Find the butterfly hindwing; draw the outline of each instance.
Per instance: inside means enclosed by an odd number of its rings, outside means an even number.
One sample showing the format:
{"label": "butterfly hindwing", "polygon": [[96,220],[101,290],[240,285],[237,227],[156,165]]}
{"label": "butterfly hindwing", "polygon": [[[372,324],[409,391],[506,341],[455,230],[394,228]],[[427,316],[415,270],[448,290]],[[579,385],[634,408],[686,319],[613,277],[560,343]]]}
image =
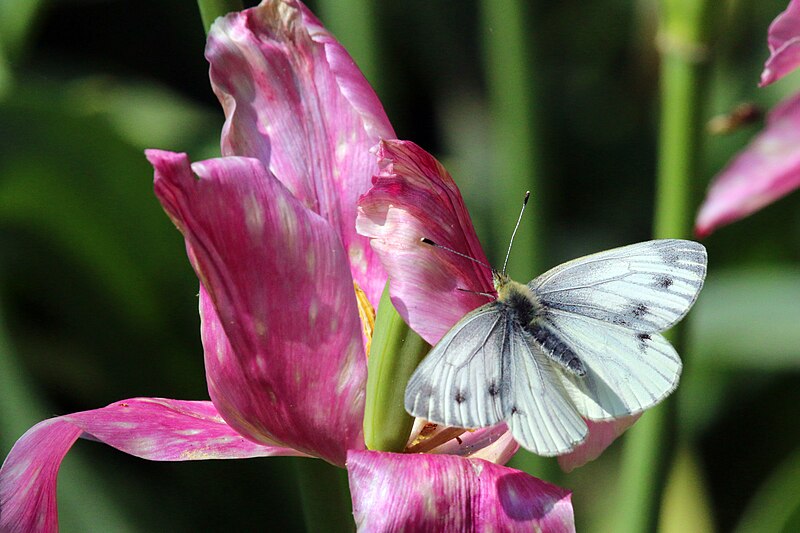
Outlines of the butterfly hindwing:
{"label": "butterfly hindwing", "polygon": [[485,427],[501,422],[509,400],[509,363],[504,351],[507,344],[507,316],[499,302],[491,302],[465,315],[433,348],[411,376],[405,392],[405,407],[410,414],[444,425],[469,428]]}
{"label": "butterfly hindwing", "polygon": [[643,333],[588,317],[552,309],[547,315],[553,332],[577,354],[586,369],[586,374],[581,377],[565,372],[559,372],[579,413],[590,420],[605,420],[638,413],[655,405],[673,391],[677,385],[682,366],[679,356],[667,340],[659,333]]}
{"label": "butterfly hindwing", "polygon": [[531,281],[529,285],[543,306],[610,322],[637,331],[649,333],[662,331],[672,326],[686,314],[696,299],[705,278],[707,258],[705,249],[701,244],[688,240],[667,239],[643,242],[598,253],[570,261],[554,268]]}

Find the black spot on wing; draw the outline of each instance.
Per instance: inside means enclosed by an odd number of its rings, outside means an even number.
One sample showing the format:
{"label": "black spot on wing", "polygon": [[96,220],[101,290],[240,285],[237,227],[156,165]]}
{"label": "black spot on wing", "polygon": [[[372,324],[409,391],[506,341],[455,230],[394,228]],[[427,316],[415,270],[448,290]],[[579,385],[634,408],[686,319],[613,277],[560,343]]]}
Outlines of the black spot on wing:
{"label": "black spot on wing", "polygon": [[665,275],[661,275],[656,278],[656,287],[665,290],[669,289],[674,283],[673,279],[669,276]]}
{"label": "black spot on wing", "polygon": [[489,384],[489,386],[487,390],[488,394],[492,397],[496,397],[500,394],[500,390],[495,382],[494,381]]}
{"label": "black spot on wing", "polygon": [[650,334],[644,333],[639,333],[636,335],[639,341],[639,347],[642,352],[646,352],[648,347],[648,343],[652,338]]}
{"label": "black spot on wing", "polygon": [[681,257],[681,255],[674,247],[668,246],[658,248],[658,254],[662,261],[668,265],[673,265],[679,261]]}
{"label": "black spot on wing", "polygon": [[647,314],[649,310],[647,306],[643,303],[639,302],[631,309],[630,313],[634,318],[639,319],[643,318]]}
{"label": "black spot on wing", "polygon": [[461,404],[467,400],[467,396],[465,391],[459,390],[457,390],[454,396],[454,399],[457,404]]}

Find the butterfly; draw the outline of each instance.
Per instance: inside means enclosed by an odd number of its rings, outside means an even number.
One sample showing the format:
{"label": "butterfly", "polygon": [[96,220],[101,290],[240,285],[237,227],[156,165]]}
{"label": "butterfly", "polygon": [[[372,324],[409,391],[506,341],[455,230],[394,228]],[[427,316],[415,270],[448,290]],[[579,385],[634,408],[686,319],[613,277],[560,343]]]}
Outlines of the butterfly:
{"label": "butterfly", "polygon": [[466,314],[437,343],[413,373],[405,391],[405,408],[410,414],[442,425],[467,428],[487,427],[505,421],[514,438],[525,448],[542,456],[562,455],[574,449],[589,434],[585,420],[604,421],[637,414],[657,404],[676,388],[682,368],[681,360],[673,347],[660,333],[677,323],[692,307],[704,282],[708,256],[703,245],[693,241],[672,239],[642,242],[575,259],[549,270],[525,285],[512,280],[502,271],[492,270],[497,299]]}

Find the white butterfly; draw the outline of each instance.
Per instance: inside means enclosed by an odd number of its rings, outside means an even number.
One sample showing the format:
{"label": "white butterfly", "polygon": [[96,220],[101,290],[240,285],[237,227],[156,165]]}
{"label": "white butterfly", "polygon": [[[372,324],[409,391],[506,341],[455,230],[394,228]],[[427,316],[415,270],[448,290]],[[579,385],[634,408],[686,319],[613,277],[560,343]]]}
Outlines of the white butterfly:
{"label": "white butterfly", "polygon": [[685,240],[655,240],[617,248],[577,259],[556,267],[523,286],[501,272],[492,271],[498,298],[465,315],[436,345],[413,373],[405,392],[405,409],[411,414],[445,426],[480,428],[506,421],[514,438],[525,448],[545,457],[567,453],[585,439],[588,432],[585,420],[607,420],[635,414],[656,405],[676,388],[682,365],[677,353],[660,332],[670,328],[688,312],[698,296],[706,274],[707,255],[703,244]]}

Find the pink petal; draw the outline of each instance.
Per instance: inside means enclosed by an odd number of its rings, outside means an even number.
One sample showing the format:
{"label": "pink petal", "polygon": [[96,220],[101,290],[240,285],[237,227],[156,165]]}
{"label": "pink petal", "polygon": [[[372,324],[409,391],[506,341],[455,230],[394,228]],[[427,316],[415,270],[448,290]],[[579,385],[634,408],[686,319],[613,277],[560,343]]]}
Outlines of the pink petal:
{"label": "pink petal", "polygon": [[327,221],[306,208],[254,158],[223,158],[190,164],[186,155],[148,150],[147,156],[155,168],[155,192],[186,239],[188,254],[202,285],[200,300],[206,368],[211,398],[226,421],[240,433],[256,441],[273,441],[318,456],[336,464],[343,464],[347,448],[363,448],[362,427],[366,363],[353,284],[340,239]]}
{"label": "pink petal", "polygon": [[786,10],[775,18],[768,29],[768,45],[771,55],[765,63],[759,86],[763,87],[772,83],[788,74],[800,65],[800,0],[791,0]]}
{"label": "pink petal", "polygon": [[56,493],[56,480],[62,460],[77,438],[81,436],[108,444],[129,454],[156,461],[174,461],[257,457],[279,455],[304,455],[294,450],[275,446],[266,446],[245,439],[224,422],[210,402],[173,400],[154,398],[135,398],[115,403],[100,409],[76,413],[43,421],[29,430],[17,441],[0,469],[0,532],[56,532],[58,527]]}
{"label": "pink petal", "polygon": [[622,434],[638,420],[641,414],[605,421],[585,421],[589,429],[588,437],[571,452],[558,457],[559,466],[567,473],[595,459]]}
{"label": "pink petal", "polygon": [[532,477],[525,473],[478,459],[466,459],[447,455],[403,454],[365,451],[348,453],[347,465],[355,518],[359,531],[450,532],[475,531],[534,531],[563,532],[574,531],[574,520],[570,492]]}
{"label": "pink petal", "polygon": [[433,247],[420,241],[424,237],[484,263],[486,260],[459,191],[449,174],[435,158],[413,143],[406,141],[382,141],[377,150],[382,172],[373,179],[374,187],[359,200],[358,232],[372,238],[371,245],[377,251],[392,282],[390,286],[393,303],[408,324],[429,343],[433,344],[466,313],[491,299],[470,291],[494,293],[490,269],[450,252]]}
{"label": "pink petal", "polygon": [[347,52],[301,2],[287,0],[264,1],[258,7],[229,15],[217,21],[210,31],[206,52],[209,61],[212,85],[224,108],[226,121],[222,136],[222,155],[252,156],[261,160],[300,202],[330,221],[343,240],[351,264],[352,276],[364,290],[371,303],[376,307],[385,282],[385,275],[366,240],[355,232],[356,199],[368,189],[378,166],[367,150],[383,138],[395,138],[394,132],[377,97]]}
{"label": "pink petal", "polygon": [[508,462],[519,449],[519,445],[504,423],[495,426],[474,430],[468,430],[459,437],[460,441],[453,439],[434,449],[431,453],[454,455],[476,459],[482,459],[496,464],[503,465]]}
{"label": "pink petal", "polygon": [[695,231],[699,236],[706,236],[719,227],[742,218],[781,198],[800,186],[800,93],[778,105],[768,116],[766,128],[713,180],[696,220]]}

